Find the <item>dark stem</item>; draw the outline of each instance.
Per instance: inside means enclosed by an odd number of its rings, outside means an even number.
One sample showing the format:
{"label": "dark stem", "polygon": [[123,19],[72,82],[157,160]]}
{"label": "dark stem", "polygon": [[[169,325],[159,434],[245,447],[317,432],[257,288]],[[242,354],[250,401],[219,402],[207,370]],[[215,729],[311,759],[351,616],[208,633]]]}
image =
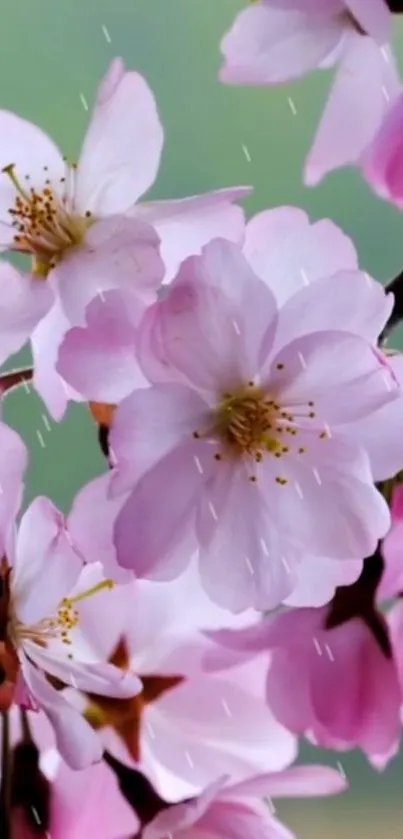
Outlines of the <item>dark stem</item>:
{"label": "dark stem", "polygon": [[0,835],[1,839],[12,839],[11,808],[12,786],[12,754],[10,746],[10,733],[8,712],[6,712],[1,715],[2,726],[1,727],[1,738],[2,742],[1,751],[1,771],[0,794]]}
{"label": "dark stem", "polygon": [[394,305],[390,316],[379,339],[380,343],[383,344],[393,330],[403,319],[403,271],[389,283],[386,286],[385,291],[394,293]]}
{"label": "dark stem", "polygon": [[109,444],[109,427],[102,424],[98,426],[98,439],[101,450],[106,459],[109,461],[110,457]]}
{"label": "dark stem", "polygon": [[147,824],[160,812],[170,806],[158,794],[152,785],[142,773],[136,770],[129,768],[116,759],[109,752],[104,752],[104,760],[114,773],[117,779],[120,791],[123,796],[132,808],[140,820],[143,827]]}
{"label": "dark stem", "polygon": [[329,606],[325,625],[327,629],[332,629],[358,618],[363,620],[372,633],[383,654],[388,659],[392,657],[392,650],[387,625],[383,616],[377,609],[376,600],[376,593],[384,571],[384,562],[379,544],[377,549],[373,555],[365,560],[362,572],[357,581],[351,585],[338,587]]}

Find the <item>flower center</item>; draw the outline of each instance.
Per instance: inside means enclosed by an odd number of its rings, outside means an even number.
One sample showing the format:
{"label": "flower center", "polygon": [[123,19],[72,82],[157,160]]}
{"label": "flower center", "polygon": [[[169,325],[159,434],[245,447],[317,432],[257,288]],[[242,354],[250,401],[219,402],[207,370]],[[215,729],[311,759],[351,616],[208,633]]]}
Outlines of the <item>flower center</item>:
{"label": "flower center", "polygon": [[276,417],[279,407],[273,400],[269,399],[262,389],[256,387],[252,384],[234,393],[224,394],[223,400],[217,409],[216,420],[216,432],[223,442],[225,448],[237,455],[247,454],[254,456],[263,451],[275,451],[281,448],[281,443],[274,435],[276,427]]}
{"label": "flower center", "polygon": [[[330,429],[325,423],[322,428],[312,428],[310,421],[316,419],[315,404],[313,399],[288,405],[280,404],[273,396],[279,389],[277,384],[271,394],[251,380],[245,384],[229,392],[224,393],[211,419],[203,429],[195,429],[192,433],[194,439],[209,439],[211,443],[218,442],[218,449],[213,450],[213,456],[216,461],[222,461],[231,458],[247,458],[250,465],[261,463],[265,457],[285,458],[290,455],[298,458],[307,452],[305,431],[317,431],[318,439],[325,440],[331,437]],[[282,475],[277,475],[274,480],[281,485],[288,484],[288,479]],[[194,461],[200,473],[204,468],[196,455]],[[281,362],[276,365],[276,372],[281,373],[286,367]],[[248,479],[253,482],[257,480],[255,467]],[[294,439],[301,433],[305,439],[299,440]]]}
{"label": "flower center", "polygon": [[16,648],[24,641],[30,641],[45,648],[50,640],[60,640],[67,645],[72,645],[71,632],[79,623],[79,614],[76,608],[76,604],[104,589],[111,589],[114,585],[113,580],[105,579],[98,584],[71,598],[64,598],[60,604],[56,615],[48,618],[43,619],[34,624],[24,624],[17,617],[10,601],[8,631],[9,638]]}
{"label": "flower center", "polygon": [[[71,197],[74,193],[75,167],[66,167],[66,177],[61,179],[65,186],[62,198],[52,185],[50,179],[46,179],[44,188],[40,191],[32,187],[24,188],[16,176],[14,164],[10,164],[2,170],[10,179],[17,192],[14,205],[8,209],[12,220],[11,224],[15,231],[13,246],[14,250],[32,255],[34,273],[45,278],[49,272],[68,250],[81,244],[88,229],[94,220],[89,212],[82,216],[72,213],[70,207]],[[29,181],[29,175],[25,179]]]}

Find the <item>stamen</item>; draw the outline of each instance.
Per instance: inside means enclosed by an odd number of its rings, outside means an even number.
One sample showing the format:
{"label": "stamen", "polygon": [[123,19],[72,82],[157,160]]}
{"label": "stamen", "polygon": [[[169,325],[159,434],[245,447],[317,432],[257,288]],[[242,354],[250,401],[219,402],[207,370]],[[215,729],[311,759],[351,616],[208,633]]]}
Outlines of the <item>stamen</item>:
{"label": "stamen", "polygon": [[23,197],[25,201],[30,201],[30,197],[28,193],[24,189],[20,183],[15,173],[15,164],[13,163],[3,167],[2,172],[6,174],[10,179],[12,183],[15,187],[18,193]]}
{"label": "stamen", "polygon": [[66,605],[66,607],[72,606],[74,604],[82,601],[104,589],[111,589],[115,586],[115,582],[110,579],[106,579],[89,589],[75,596],[70,598],[66,598],[62,601],[62,605]]}

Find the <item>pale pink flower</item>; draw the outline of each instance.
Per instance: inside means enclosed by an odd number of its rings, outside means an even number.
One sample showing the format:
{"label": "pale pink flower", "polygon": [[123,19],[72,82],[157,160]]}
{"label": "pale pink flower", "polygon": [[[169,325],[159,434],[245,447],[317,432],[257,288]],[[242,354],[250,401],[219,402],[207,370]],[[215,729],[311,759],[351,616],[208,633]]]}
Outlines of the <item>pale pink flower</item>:
{"label": "pale pink flower", "polygon": [[[374,487],[367,453],[343,431],[343,426],[363,418],[396,397],[400,390],[388,369],[365,338],[339,329],[339,311],[333,327],[329,308],[321,332],[315,324],[301,336],[300,313],[322,305],[319,282],[304,289],[301,310],[294,297],[279,312],[269,287],[256,277],[236,246],[220,240],[206,246],[202,255],[185,261],[166,298],[154,306],[145,319],[147,346],[140,351],[142,366],[154,386],[137,390],[121,401],[109,436],[116,465],[113,492],[132,491],[116,521],[115,538],[119,564],[145,577],[173,578],[186,566],[190,552],[181,549],[184,538],[198,546],[202,582],[212,599],[238,612],[251,605],[264,610],[277,604],[292,592],[292,572],[304,553],[339,559],[359,559],[371,553],[390,525],[388,507]],[[361,310],[373,311],[372,291],[361,274]],[[348,298],[349,283],[338,284],[338,296]],[[100,370],[98,401],[104,401],[104,378]],[[151,318],[157,338],[150,343],[147,321]]]}
{"label": "pale pink flower", "polygon": [[[356,251],[350,239],[327,218],[311,224],[305,212],[295,207],[281,207],[256,214],[246,225],[243,253],[256,273],[269,287],[281,309],[282,332],[291,326],[293,338],[328,328],[354,332],[375,345],[393,307],[393,294],[386,294],[381,285],[359,269]],[[140,347],[137,338],[137,328],[130,318],[121,297],[114,291],[104,296],[105,306],[94,300],[88,309],[86,327],[71,330],[60,351],[56,369],[86,399],[116,404],[135,389],[147,384],[137,361],[139,352],[143,368],[152,381],[165,381],[167,376],[167,359],[158,360],[162,351],[160,335],[160,307],[150,309],[142,324]],[[375,480],[382,480],[395,474],[403,465],[403,438],[401,434],[402,395],[380,409],[344,427],[345,432],[367,450]],[[388,363],[399,382],[403,379],[402,356],[388,356]],[[312,297],[311,283],[315,283],[315,305],[311,305]],[[385,433],[378,434],[379,423],[385,427]],[[233,291],[228,283],[226,293]],[[365,305],[363,302],[365,279]]]}
{"label": "pale pink flower", "polygon": [[65,684],[107,695],[129,697],[141,690],[141,684],[137,678],[102,661],[87,642],[80,626],[80,603],[99,590],[111,586],[111,581],[101,580],[95,588],[84,588],[82,577],[82,559],[73,547],[63,516],[47,498],[37,497],[22,516],[17,529],[15,523],[15,517],[22,494],[22,480],[26,462],[26,451],[21,439],[5,426],[0,426],[2,488],[0,510],[2,557],[0,569],[0,662],[2,670],[2,685],[0,689],[0,703],[4,711],[13,700],[37,709],[42,708],[55,729],[58,745],[67,760],[77,768],[101,757],[101,749],[97,737],[88,725],[48,680],[48,675]]}
{"label": "pale pink flower", "polygon": [[[273,716],[264,701],[265,660],[245,662],[243,657],[217,647],[201,630],[223,626],[244,626],[245,620],[226,616],[202,593],[194,564],[182,578],[168,584],[140,581],[117,586],[110,592],[101,592],[81,604],[81,620],[84,634],[99,657],[137,674],[143,686],[142,694],[124,702],[69,689],[65,697],[92,722],[109,752],[125,764],[139,769],[148,775],[164,797],[174,800],[193,793],[221,773],[228,773],[237,781],[259,771],[278,770],[290,765],[296,754],[296,739]],[[96,584],[101,572],[96,563],[86,568],[87,585]]]}
{"label": "pale pink flower", "polygon": [[228,189],[180,200],[137,204],[139,198],[153,183],[157,173],[163,144],[163,132],[153,95],[144,79],[136,72],[126,71],[121,60],[117,59],[111,65],[99,88],[92,116],[77,165],[68,163],[52,140],[38,127],[8,111],[0,111],[0,249],[18,251],[32,256],[32,273],[24,275],[5,262],[0,267],[0,286],[2,290],[0,364],[31,337],[35,364],[35,384],[55,418],[61,418],[68,398],[78,398],[75,393],[65,388],[53,368],[58,346],[70,324],[83,322],[85,309],[90,300],[109,289],[118,287],[135,314],[153,299],[162,280],[170,278],[183,257],[196,252],[214,234],[237,240],[243,232],[243,211],[233,202],[251,191],[245,188]]}
{"label": "pale pink flower", "polygon": [[331,169],[357,162],[377,131],[393,97],[397,96],[400,86],[394,58],[388,46],[392,17],[384,0],[258,0],[239,13],[232,27],[223,39],[221,47],[225,61],[220,74],[222,81],[232,84],[257,85],[278,85],[300,77],[318,68],[327,68],[338,65],[336,77],[305,167],[305,183],[315,186]]}
{"label": "pale pink flower", "polygon": [[398,663],[388,625],[379,612],[377,619],[385,633],[382,644],[363,616],[348,619],[339,625],[328,628],[331,606],[318,609],[296,609],[265,620],[260,625],[237,631],[227,630],[211,634],[217,642],[234,651],[243,651],[246,658],[266,651],[268,667],[267,686],[267,702],[277,718],[291,731],[299,735],[305,734],[316,745],[335,750],[361,749],[376,768],[383,768],[398,751],[401,729],[400,712],[402,693],[398,677]]}

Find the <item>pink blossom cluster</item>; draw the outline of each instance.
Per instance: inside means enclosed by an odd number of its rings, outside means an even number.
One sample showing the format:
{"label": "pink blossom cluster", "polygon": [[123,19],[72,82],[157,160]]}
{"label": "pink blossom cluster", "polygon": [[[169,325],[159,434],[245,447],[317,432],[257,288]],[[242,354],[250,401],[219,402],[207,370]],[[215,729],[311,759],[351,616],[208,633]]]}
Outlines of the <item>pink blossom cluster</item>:
{"label": "pink blossom cluster", "polygon": [[[242,186],[170,201],[140,201],[156,178],[163,146],[163,131],[154,97],[145,80],[115,59],[101,84],[77,164],[66,159],[44,131],[11,112],[0,111],[0,288],[1,395],[29,379],[55,422],[62,422],[70,401],[89,405],[105,456],[105,471],[80,489],[66,515],[43,495],[23,504],[30,452],[16,430],[0,421],[0,834],[3,839],[172,839],[293,839],[276,815],[272,798],[336,795],[348,786],[337,765],[339,753],[358,748],[378,771],[399,752],[403,691],[403,355],[385,347],[383,337],[397,311],[394,295],[361,269],[352,240],[330,220],[313,221],[297,207],[267,208],[247,221],[240,202],[252,189]],[[317,67],[339,64],[338,76],[305,171],[311,184],[334,167],[355,162],[380,194],[401,204],[403,177],[402,103],[394,61],[386,48],[392,15],[383,0],[257,0],[241,13],[222,43],[224,82],[277,85]],[[300,765],[297,754],[302,738],[335,752],[334,766]],[[9,371],[11,356],[30,343],[33,368]],[[340,137],[337,126],[353,108],[356,117]],[[16,268],[9,255],[25,254],[26,270]]]}

